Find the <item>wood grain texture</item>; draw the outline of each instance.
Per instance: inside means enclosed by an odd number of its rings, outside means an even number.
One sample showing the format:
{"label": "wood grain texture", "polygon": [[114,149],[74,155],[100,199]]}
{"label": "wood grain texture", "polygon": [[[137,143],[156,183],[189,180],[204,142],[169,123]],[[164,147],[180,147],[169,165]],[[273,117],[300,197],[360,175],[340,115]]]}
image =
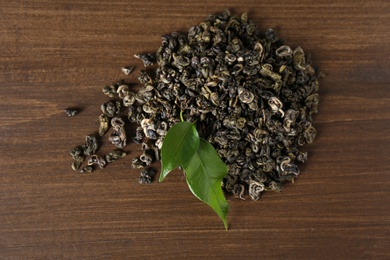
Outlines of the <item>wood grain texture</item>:
{"label": "wood grain texture", "polygon": [[[0,1],[0,242],[0,258],[11,259],[38,258],[185,258],[304,259],[390,259],[390,71],[390,3],[384,0],[360,1],[250,1],[177,1],[138,0],[86,1],[35,0],[31,1]],[[230,230],[226,232],[217,215],[191,195],[180,172],[170,175],[164,183],[138,185],[139,172],[130,168],[131,158],[139,153],[140,147],[132,143],[127,149],[129,156],[96,173],[84,175],[76,174],[70,169],[69,149],[83,142],[84,136],[96,131],[100,104],[107,99],[101,92],[102,86],[124,77],[120,70],[123,65],[142,65],[132,57],[135,53],[156,51],[161,42],[160,36],[176,31],[185,31],[205,18],[208,14],[220,12],[227,8],[237,15],[247,11],[262,31],[272,26],[290,46],[300,46],[312,55],[313,62],[327,75],[321,82],[319,114],[314,119],[319,136],[313,144],[305,147],[309,154],[309,162],[302,167],[302,173],[294,185],[286,185],[282,193],[266,193],[259,202],[229,198],[231,209],[229,216]],[[82,113],[69,119],[62,110],[70,106],[82,107]],[[136,82],[136,72],[128,77]]]}

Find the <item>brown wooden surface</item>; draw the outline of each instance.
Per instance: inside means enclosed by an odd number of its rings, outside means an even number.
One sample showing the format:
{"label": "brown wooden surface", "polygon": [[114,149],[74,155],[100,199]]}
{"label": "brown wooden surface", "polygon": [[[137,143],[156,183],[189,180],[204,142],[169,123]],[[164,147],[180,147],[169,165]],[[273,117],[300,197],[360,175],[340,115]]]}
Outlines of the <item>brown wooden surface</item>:
{"label": "brown wooden surface", "polygon": [[[81,258],[85,257],[116,258],[131,257],[174,258],[263,258],[320,259],[390,258],[390,30],[390,5],[388,1],[262,1],[160,1],[156,0],[66,1],[53,0],[15,1],[0,0],[0,258]],[[286,185],[282,193],[266,193],[259,202],[229,198],[231,209],[229,216],[230,230],[226,232],[217,216],[190,193],[180,172],[170,175],[164,183],[138,184],[139,172],[130,168],[131,158],[139,153],[140,146],[132,144],[128,147],[129,156],[94,174],[75,174],[70,168],[69,149],[83,143],[85,135],[96,132],[100,104],[107,99],[101,92],[101,87],[125,76],[120,71],[123,65],[137,65],[141,70],[142,64],[132,56],[137,52],[154,52],[161,44],[160,36],[175,31],[185,31],[205,18],[208,14],[221,12],[227,7],[236,15],[246,11],[262,30],[272,26],[290,46],[300,46],[312,55],[312,61],[328,76],[321,81],[319,114],[314,118],[319,138],[304,149],[309,152],[309,162],[302,166],[302,173],[294,184]],[[79,106],[84,110],[76,117],[68,118],[62,110],[69,106]],[[137,72],[127,77],[136,83]]]}

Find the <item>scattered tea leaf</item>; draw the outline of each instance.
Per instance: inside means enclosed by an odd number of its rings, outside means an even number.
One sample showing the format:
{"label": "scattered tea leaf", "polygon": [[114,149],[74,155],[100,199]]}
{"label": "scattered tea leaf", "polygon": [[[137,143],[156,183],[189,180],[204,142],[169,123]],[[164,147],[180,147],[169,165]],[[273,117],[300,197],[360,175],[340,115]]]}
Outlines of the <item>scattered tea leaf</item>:
{"label": "scattered tea leaf", "polygon": [[79,109],[75,108],[68,108],[64,110],[66,114],[70,117],[74,116],[79,113]]}

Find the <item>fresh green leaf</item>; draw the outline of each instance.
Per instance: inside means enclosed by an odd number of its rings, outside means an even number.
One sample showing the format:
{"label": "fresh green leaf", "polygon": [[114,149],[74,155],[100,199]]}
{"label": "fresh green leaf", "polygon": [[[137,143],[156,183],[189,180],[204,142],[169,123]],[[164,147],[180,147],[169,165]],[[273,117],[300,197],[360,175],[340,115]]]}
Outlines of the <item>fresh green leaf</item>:
{"label": "fresh green leaf", "polygon": [[187,164],[182,165],[186,174],[186,179],[189,187],[193,194],[202,201],[212,207],[222,220],[226,230],[228,227],[226,218],[229,208],[229,206],[222,191],[221,182],[223,178],[227,173],[227,167],[220,158],[212,145],[207,141],[201,138],[200,141],[199,148]]}
{"label": "fresh green leaf", "polygon": [[184,121],[178,123],[171,128],[169,130],[167,134],[164,139],[163,144],[161,151],[161,155],[162,169],[159,180],[161,182],[167,175],[171,171],[176,168],[180,166],[184,167],[196,152],[198,150],[200,141],[199,139],[199,135],[196,129],[195,125],[189,122]]}
{"label": "fresh green leaf", "polygon": [[160,183],[165,178],[170,171],[180,166],[184,169],[188,186],[194,195],[202,201],[210,206],[219,216],[222,220],[226,229],[228,228],[226,217],[229,209],[229,206],[225,198],[221,185],[222,180],[227,173],[227,167],[220,158],[212,145],[206,140],[199,138],[199,135],[194,124],[184,121],[177,124],[170,129],[165,137],[161,151],[162,171],[160,175]]}

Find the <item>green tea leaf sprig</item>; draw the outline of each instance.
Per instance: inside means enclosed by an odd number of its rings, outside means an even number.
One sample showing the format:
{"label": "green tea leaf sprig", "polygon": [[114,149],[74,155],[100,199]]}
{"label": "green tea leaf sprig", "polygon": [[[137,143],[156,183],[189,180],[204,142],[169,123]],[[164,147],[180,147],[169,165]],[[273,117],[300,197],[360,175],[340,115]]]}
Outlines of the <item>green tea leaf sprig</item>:
{"label": "green tea leaf sprig", "polygon": [[227,173],[227,168],[212,145],[204,139],[199,137],[195,124],[190,122],[182,121],[173,126],[168,132],[164,139],[161,151],[161,156],[162,168],[159,181],[163,181],[170,171],[174,170],[175,168],[180,167],[184,170],[186,176],[186,180],[190,190],[197,198],[211,207],[216,212],[223,222],[226,230],[228,229],[227,216],[229,210],[229,206],[222,190],[221,183],[223,178]]}

